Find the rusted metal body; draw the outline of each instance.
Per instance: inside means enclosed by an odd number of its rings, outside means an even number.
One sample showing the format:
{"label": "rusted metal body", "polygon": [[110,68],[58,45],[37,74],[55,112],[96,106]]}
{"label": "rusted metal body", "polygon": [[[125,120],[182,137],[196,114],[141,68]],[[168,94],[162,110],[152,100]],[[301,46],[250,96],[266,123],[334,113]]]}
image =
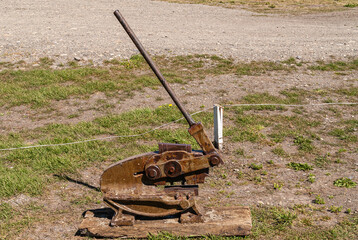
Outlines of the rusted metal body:
{"label": "rusted metal body", "polygon": [[[220,156],[207,136],[201,123],[196,123],[184,108],[167,83],[165,79],[119,12],[115,11],[115,15],[135,44],[158,78],[186,119],[190,127],[188,131],[194,138],[203,150],[193,152],[190,145],[182,144],[160,143],[158,152],[151,152],[131,157],[118,162],[112,165],[105,170],[101,178],[101,190],[104,196],[104,200],[115,212],[111,222],[111,226],[118,226],[133,225],[135,216],[157,218],[178,215],[181,223],[186,223],[199,222],[203,221],[200,208],[195,201],[195,196],[198,195],[198,184],[203,183],[209,172],[209,168],[216,166],[223,162]],[[161,189],[157,185],[167,185],[171,184]]]}

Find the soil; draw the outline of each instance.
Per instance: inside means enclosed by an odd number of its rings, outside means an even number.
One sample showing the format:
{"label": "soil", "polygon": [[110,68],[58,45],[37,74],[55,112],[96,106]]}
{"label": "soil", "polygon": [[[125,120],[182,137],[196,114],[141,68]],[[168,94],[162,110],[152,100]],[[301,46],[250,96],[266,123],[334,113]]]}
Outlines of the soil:
{"label": "soil", "polygon": [[[55,2],[40,0],[0,1],[1,14],[0,43],[0,61],[24,61],[35,64],[40,57],[51,57],[58,63],[65,63],[77,58],[84,63],[93,60],[95,64],[101,64],[103,60],[127,57],[137,53],[135,48],[112,15],[112,11],[119,8],[150,53],[154,54],[177,55],[196,53],[214,54],[241,60],[282,60],[293,56],[305,61],[329,59],[333,56],[344,59],[358,54],[358,9],[337,12],[295,16],[262,15],[238,9],[226,9],[212,6],[176,4],[143,0],[105,1],[68,1]],[[324,196],[333,195],[332,199],[326,198],[326,206],[342,206],[357,211],[357,188],[345,191],[332,189],[331,179],[346,176],[358,176],[354,170],[358,165],[356,153],[345,153],[346,164],[339,169],[317,170],[313,172],[320,181],[312,184],[311,189],[294,189],[294,184],[307,177],[308,173],[291,170],[284,166],[290,161],[274,155],[267,146],[246,143],[226,145],[222,152],[227,165],[215,170],[201,190],[199,202],[208,205],[216,203],[253,206],[257,205],[290,207],[296,204],[312,204],[312,192]],[[190,111],[196,111],[202,106],[209,107],[218,102],[237,102],[242,96],[255,92],[267,92],[276,96],[282,90],[294,87],[307,90],[344,87],[351,85],[357,86],[358,72],[354,71],[347,76],[337,75],[332,72],[299,71],[290,73],[273,73],[269,75],[240,77],[233,75],[209,76],[201,81],[194,81],[185,85],[173,84],[174,90]],[[99,187],[99,178],[107,163],[82,170],[77,176],[50,185],[42,196],[32,198],[22,194],[6,201],[15,206],[33,201],[44,206],[43,220],[22,232],[16,239],[73,239],[81,219],[81,213],[87,209],[103,207],[101,196],[95,188]],[[157,90],[147,89],[119,103],[117,99],[107,97],[101,93],[94,94],[88,99],[71,99],[52,103],[53,111],[40,113],[24,106],[4,110],[0,123],[0,133],[36,128],[52,123],[74,123],[91,120],[109,113],[116,114],[140,107],[155,107],[172,102],[166,92],[161,87]],[[248,165],[252,162],[267,164],[267,160],[273,160],[278,168],[272,169],[277,181],[285,182],[285,187],[280,191],[274,191],[266,185],[240,181],[235,178],[238,170],[249,175]],[[222,188],[210,186],[209,182],[218,181],[219,171],[226,171],[234,184],[225,188],[226,193],[234,192],[234,197],[217,199]],[[344,216],[340,214],[330,214],[331,220],[321,222],[321,226],[332,226]],[[113,108],[103,110],[98,104],[99,98],[114,104]],[[291,143],[283,142],[282,146],[286,152],[293,153],[298,150]],[[249,156],[239,158],[231,153],[240,146]],[[91,196],[89,200],[78,201],[84,196]],[[330,151],[338,151],[337,147],[333,145]],[[351,115],[346,119],[358,119]],[[327,171],[333,176],[326,176]],[[192,94],[194,88],[197,94]]]}
{"label": "soil", "polygon": [[175,4],[147,0],[97,1],[89,1],[81,0],[77,1],[65,0],[56,3],[42,0],[16,0],[0,2],[2,13],[0,17],[1,26],[0,31],[0,61],[10,61],[14,62],[23,60],[29,63],[35,62],[41,57],[51,57],[58,63],[71,61],[75,58],[86,62],[92,60],[97,64],[107,59],[128,57],[138,52],[112,13],[116,9],[120,10],[149,52],[153,54],[171,54],[184,55],[194,53],[216,54],[241,60],[280,60],[298,56],[307,61],[326,59],[332,55],[341,57],[355,56],[358,50],[358,8],[353,8],[346,11],[297,16],[263,15],[239,9],[229,9],[211,6],[188,4]]}

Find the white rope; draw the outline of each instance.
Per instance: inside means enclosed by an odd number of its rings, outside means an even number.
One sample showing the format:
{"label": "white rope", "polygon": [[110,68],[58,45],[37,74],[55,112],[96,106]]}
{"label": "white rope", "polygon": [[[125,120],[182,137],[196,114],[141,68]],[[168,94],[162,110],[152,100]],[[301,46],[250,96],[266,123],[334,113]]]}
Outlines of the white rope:
{"label": "white rope", "polygon": [[358,103],[355,103],[344,102],[340,103],[327,103],[309,104],[243,104],[221,105],[225,107],[243,106],[277,106],[294,107],[312,106],[318,106],[335,105],[357,105]]}
{"label": "white rope", "polygon": [[[140,134],[128,135],[111,136],[99,138],[89,139],[80,141],[65,143],[53,144],[49,144],[37,145],[20,147],[14,148],[10,148],[0,149],[0,151],[8,151],[20,149],[26,149],[44,147],[61,146],[77,144],[82,143],[97,141],[104,140],[119,138],[123,138],[136,137],[142,136],[148,133],[152,132],[169,125],[177,122],[185,118],[183,117],[173,121],[154,128],[145,132]],[[197,112],[191,114],[191,115],[195,115],[208,110],[212,108],[208,108]]]}
{"label": "white rope", "polygon": [[[140,134],[128,135],[111,136],[99,138],[90,139],[79,141],[66,143],[52,144],[37,145],[20,147],[14,148],[10,148],[0,149],[0,151],[8,151],[22,149],[26,149],[44,147],[61,146],[77,144],[96,141],[112,139],[119,138],[123,138],[138,137],[157,130],[164,127],[184,119],[184,117],[178,119],[173,121],[154,128],[145,132]],[[329,103],[307,104],[229,104],[221,105],[225,107],[246,106],[277,106],[294,107],[315,106],[338,105],[358,105],[358,103],[354,103],[345,102],[341,103]],[[207,108],[200,111],[191,114],[191,115],[195,115],[208,110],[213,109],[211,108]]]}

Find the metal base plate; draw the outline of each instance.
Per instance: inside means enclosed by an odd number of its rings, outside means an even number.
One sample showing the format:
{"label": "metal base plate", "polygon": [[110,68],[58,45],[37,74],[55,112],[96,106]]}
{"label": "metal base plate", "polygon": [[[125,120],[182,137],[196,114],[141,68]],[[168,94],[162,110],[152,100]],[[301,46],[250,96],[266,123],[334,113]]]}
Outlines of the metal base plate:
{"label": "metal base plate", "polygon": [[112,209],[106,208],[93,210],[89,210],[84,213],[84,219],[80,225],[78,233],[85,236],[115,238],[146,238],[150,234],[157,234],[161,232],[168,232],[175,235],[191,237],[207,235],[234,236],[241,236],[250,235],[252,227],[250,209],[247,207],[236,206],[234,207],[225,207],[205,209],[204,218],[204,223],[198,223],[182,224],[178,222],[178,218],[154,219],[136,219],[133,226],[110,227],[110,223],[113,213]]}

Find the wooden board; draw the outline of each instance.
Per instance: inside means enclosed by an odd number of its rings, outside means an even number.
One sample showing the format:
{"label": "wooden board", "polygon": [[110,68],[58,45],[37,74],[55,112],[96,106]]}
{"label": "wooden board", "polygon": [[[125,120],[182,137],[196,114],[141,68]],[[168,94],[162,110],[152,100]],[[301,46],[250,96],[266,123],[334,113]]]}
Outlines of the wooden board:
{"label": "wooden board", "polygon": [[84,218],[80,225],[78,233],[81,235],[96,237],[119,238],[146,238],[150,234],[157,234],[161,232],[167,232],[179,236],[186,236],[191,237],[207,235],[234,236],[239,236],[250,235],[252,227],[250,209],[247,207],[223,207],[217,208],[205,209],[204,222],[200,223],[182,224],[178,222],[178,218],[172,218],[157,220],[136,220],[134,226],[109,227],[110,220],[113,214],[113,211],[107,208],[85,211]]}

